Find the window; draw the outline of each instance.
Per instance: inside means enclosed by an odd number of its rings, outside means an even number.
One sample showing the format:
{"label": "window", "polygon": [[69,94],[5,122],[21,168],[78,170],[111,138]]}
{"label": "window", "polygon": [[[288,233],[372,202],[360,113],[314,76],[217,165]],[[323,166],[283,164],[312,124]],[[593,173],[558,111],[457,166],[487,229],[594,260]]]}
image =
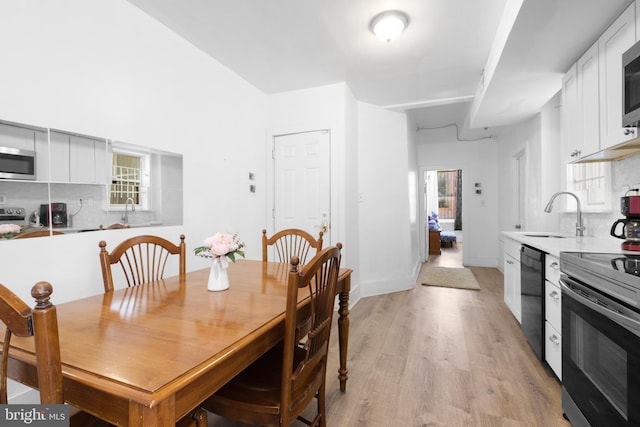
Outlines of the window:
{"label": "window", "polygon": [[457,178],[458,174],[456,170],[437,171],[438,183],[438,214],[440,219],[455,219],[456,211]]}
{"label": "window", "polygon": [[[582,209],[586,211],[611,211],[610,164],[607,162],[593,162],[589,163],[569,164],[567,171],[568,191],[574,192],[580,200]],[[575,202],[572,198],[566,201],[571,204],[567,205],[567,210],[575,210]]]}
{"label": "window", "polygon": [[143,208],[147,208],[148,180],[148,175],[149,160],[147,154],[128,152],[122,152],[114,150],[112,156],[112,175],[109,194],[109,202],[111,206],[125,205],[128,199],[132,199],[135,205]]}

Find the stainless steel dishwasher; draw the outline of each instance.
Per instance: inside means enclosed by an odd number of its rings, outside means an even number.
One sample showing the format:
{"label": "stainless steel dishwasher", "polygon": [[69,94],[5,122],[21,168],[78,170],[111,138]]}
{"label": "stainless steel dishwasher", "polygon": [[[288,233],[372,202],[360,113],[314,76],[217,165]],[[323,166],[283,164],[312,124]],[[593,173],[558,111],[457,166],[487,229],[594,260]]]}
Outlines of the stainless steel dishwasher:
{"label": "stainless steel dishwasher", "polygon": [[526,245],[522,245],[521,250],[521,328],[530,345],[539,359],[544,362],[544,280],[545,282],[544,259],[545,253],[535,248]]}

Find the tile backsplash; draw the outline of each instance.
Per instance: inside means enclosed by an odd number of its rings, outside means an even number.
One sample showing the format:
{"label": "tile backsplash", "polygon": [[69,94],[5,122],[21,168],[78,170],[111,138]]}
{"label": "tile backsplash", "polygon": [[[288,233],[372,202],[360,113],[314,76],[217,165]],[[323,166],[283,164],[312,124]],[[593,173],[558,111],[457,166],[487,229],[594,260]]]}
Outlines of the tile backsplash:
{"label": "tile backsplash", "polygon": [[[6,195],[5,206],[25,208],[27,213],[25,223],[19,225],[25,225],[33,211],[39,212],[40,204],[46,204],[49,199],[53,202],[67,203],[67,213],[72,216],[69,226],[75,229],[94,229],[102,225],[107,225],[121,222],[122,211],[106,211],[106,186],[102,185],[77,184],[52,184],[33,182],[0,181],[0,194]],[[156,220],[154,211],[143,211],[139,210],[129,214],[129,223],[134,224],[148,223]],[[84,199],[81,207],[78,202],[78,197]]]}
{"label": "tile backsplash", "polygon": [[[615,220],[622,217],[619,209],[620,205],[620,199],[630,187],[640,183],[640,154],[629,158],[616,161],[611,163],[612,185],[612,203],[613,211],[609,213],[583,213],[583,222],[586,228],[584,235],[602,237],[609,236],[611,227]],[[560,227],[560,231],[572,234],[575,230],[575,214],[566,213],[561,215]]]}

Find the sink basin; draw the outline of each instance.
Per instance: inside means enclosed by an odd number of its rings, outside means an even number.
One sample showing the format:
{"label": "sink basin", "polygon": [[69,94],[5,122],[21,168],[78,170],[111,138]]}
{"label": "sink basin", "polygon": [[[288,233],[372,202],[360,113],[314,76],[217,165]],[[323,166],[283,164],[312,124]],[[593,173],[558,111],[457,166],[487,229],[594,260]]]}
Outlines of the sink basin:
{"label": "sink basin", "polygon": [[525,234],[523,235],[527,237],[546,238],[567,238],[568,236],[559,235],[549,234]]}

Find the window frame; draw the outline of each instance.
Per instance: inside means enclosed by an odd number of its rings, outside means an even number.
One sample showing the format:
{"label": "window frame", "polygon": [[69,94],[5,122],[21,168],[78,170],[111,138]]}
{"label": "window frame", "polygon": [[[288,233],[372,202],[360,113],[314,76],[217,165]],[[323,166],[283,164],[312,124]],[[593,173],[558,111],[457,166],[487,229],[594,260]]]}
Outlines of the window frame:
{"label": "window frame", "polygon": [[108,185],[107,203],[109,208],[115,210],[124,210],[127,204],[111,203],[111,196],[113,191],[112,187],[114,182],[114,168],[120,166],[114,164],[115,155],[123,155],[131,157],[135,157],[140,159],[140,175],[138,195],[138,203],[135,204],[135,208],[139,210],[147,210],[149,206],[151,162],[151,157],[148,152],[131,149],[112,146],[111,152],[110,171],[110,179]]}

